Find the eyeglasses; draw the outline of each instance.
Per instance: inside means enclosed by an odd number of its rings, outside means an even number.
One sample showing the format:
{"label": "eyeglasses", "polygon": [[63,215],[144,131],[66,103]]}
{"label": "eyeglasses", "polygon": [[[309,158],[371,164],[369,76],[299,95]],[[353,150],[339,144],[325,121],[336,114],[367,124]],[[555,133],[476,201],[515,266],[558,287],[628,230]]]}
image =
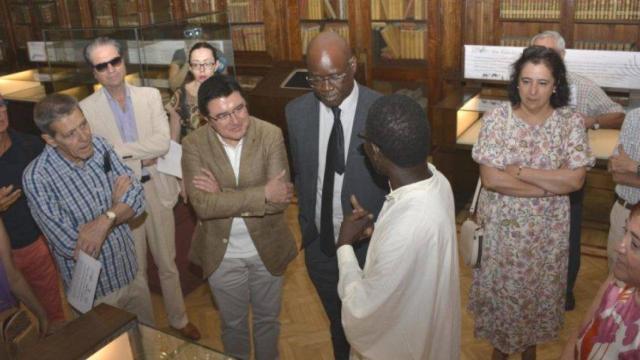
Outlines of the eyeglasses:
{"label": "eyeglasses", "polygon": [[198,70],[202,71],[209,70],[213,69],[216,64],[216,62],[206,62],[204,63],[191,63],[189,64],[191,69],[194,70]]}
{"label": "eyeglasses", "polygon": [[104,72],[108,67],[109,64],[113,67],[117,67],[121,65],[122,63],[122,56],[118,56],[106,62],[101,63],[93,65],[93,68],[98,72]]}
{"label": "eyeglasses", "polygon": [[245,103],[242,103],[237,106],[230,112],[226,112],[218,114],[214,116],[208,116],[209,119],[217,121],[226,121],[230,120],[232,116],[237,116],[246,114],[247,110],[247,107]]}
{"label": "eyeglasses", "polygon": [[334,74],[326,76],[318,76],[310,75],[306,76],[306,80],[307,80],[310,86],[315,87],[321,86],[323,84],[327,81],[334,86],[340,84],[345,78],[349,74],[346,72],[339,74]]}

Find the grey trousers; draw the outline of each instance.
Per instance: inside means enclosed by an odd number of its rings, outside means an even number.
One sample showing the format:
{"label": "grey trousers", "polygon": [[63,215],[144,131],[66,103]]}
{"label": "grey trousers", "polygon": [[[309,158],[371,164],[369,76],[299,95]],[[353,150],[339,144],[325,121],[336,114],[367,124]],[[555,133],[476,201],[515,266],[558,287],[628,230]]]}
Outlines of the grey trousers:
{"label": "grey trousers", "polygon": [[283,276],[274,276],[266,269],[258,255],[250,258],[225,258],[216,271],[209,276],[208,282],[219,309],[222,326],[222,340],[225,352],[229,355],[239,359],[250,359],[250,344],[248,318],[250,305],[252,312],[254,353],[256,360],[271,360],[278,359],[278,340],[280,328],[278,317],[280,312]]}

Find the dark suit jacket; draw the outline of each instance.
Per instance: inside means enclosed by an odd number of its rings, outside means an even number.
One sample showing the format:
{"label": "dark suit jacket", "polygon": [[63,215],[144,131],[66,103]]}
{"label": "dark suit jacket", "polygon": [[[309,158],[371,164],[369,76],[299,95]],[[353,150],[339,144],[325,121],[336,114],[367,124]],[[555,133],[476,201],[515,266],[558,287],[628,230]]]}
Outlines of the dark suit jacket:
{"label": "dark suit jacket", "polygon": [[[264,188],[268,180],[276,176],[284,169],[288,171],[289,167],[282,132],[278,127],[251,116],[249,127],[243,139],[243,146],[237,185],[233,169],[224,149],[214,129],[209,126],[203,126],[194,131],[183,140],[183,153],[182,160],[183,176],[189,200],[195,211],[199,220],[196,229],[196,234],[190,250],[190,259],[203,268],[203,274],[206,278],[217,269],[223,258],[226,251],[233,218],[242,216],[260,257],[266,268],[274,275],[283,275],[287,265],[296,256],[297,251],[292,233],[288,227],[283,213],[289,204],[273,204],[265,201]],[[200,174],[202,167],[213,173],[222,191],[218,193],[209,193],[198,190],[192,184],[193,177]]]}
{"label": "dark suit jacket", "polygon": [[[287,122],[289,143],[295,177],[295,186],[298,198],[299,212],[299,221],[302,233],[303,247],[316,239],[319,233],[315,223],[319,145],[319,110],[320,102],[312,92],[295,99],[288,103],[285,109]],[[377,217],[384,201],[384,197],[388,192],[387,180],[376,173],[366,159],[366,155],[359,150],[362,140],[356,135],[363,131],[369,107],[381,95],[359,84],[359,93],[348,153],[341,197],[342,209],[345,216],[353,210],[349,199],[351,195],[355,194],[362,206]]]}

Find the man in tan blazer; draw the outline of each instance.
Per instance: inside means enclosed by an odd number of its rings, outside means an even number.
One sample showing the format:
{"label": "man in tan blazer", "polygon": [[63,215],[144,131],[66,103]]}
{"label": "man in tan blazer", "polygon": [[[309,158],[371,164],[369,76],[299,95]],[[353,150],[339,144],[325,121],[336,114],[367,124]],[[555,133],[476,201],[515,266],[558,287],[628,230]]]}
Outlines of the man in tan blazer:
{"label": "man in tan blazer", "polygon": [[246,102],[236,81],[230,77],[222,75],[209,78],[199,87],[198,100],[200,114],[208,119],[208,126],[202,126],[184,138],[182,163],[185,186],[191,203],[199,219],[190,254],[191,260],[201,266],[218,305],[222,322],[222,338],[225,352],[236,358],[248,359],[251,352],[248,323],[249,305],[252,309],[254,354],[257,360],[278,358],[279,316],[283,275],[288,263],[296,256],[297,250],[283,213],[292,198],[293,185],[289,181],[287,155],[280,128],[249,115]]}
{"label": "man in tan blazer", "polygon": [[170,325],[186,337],[196,340],[200,338],[199,330],[188,320],[181,289],[179,275],[175,262],[175,222],[173,212],[179,190],[177,179],[158,172],[155,165],[158,157],[163,155],[168,151],[170,142],[168,121],[158,90],[153,88],[131,86],[125,83],[126,70],[119,43],[112,39],[100,36],[85,48],[85,58],[92,67],[95,77],[103,87],[81,102],[80,106],[90,124],[94,134],[104,137],[113,145],[116,152],[133,171],[143,184],[146,203],[146,213],[132,221],[131,226],[135,237],[138,266],[141,278],[146,282],[146,269],[147,239],[153,257],[158,269],[165,307]]}

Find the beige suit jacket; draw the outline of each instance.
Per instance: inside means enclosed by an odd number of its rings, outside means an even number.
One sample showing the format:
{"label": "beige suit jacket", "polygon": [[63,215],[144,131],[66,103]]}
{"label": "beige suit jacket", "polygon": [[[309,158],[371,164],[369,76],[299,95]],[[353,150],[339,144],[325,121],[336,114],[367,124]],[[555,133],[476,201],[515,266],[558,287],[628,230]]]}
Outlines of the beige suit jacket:
{"label": "beige suit jacket", "polygon": [[[126,85],[131,97],[139,141],[127,143],[123,142],[114,116],[105,93],[107,91],[104,87],[80,102],[80,106],[91,127],[93,134],[106,138],[114,147],[115,151],[126,165],[139,177],[141,173],[141,160],[157,158],[167,153],[170,142],[169,127],[167,115],[163,107],[159,91],[154,88]],[[171,208],[175,205],[179,191],[179,184],[176,178],[157,172],[156,167],[152,165],[149,169],[151,176],[151,181],[156,188],[162,204],[167,207]]]}
{"label": "beige suit jacket", "polygon": [[[286,150],[281,131],[278,127],[256,118],[251,117],[249,127],[243,139],[238,184],[228,157],[214,129],[209,126],[203,126],[194,131],[183,140],[183,150],[182,165],[185,184],[189,199],[199,219],[196,229],[196,235],[190,251],[190,259],[203,268],[203,274],[206,278],[218,268],[226,251],[233,218],[242,216],[260,257],[266,268],[274,275],[283,275],[288,263],[296,256],[297,252],[293,236],[286,223],[284,211],[289,204],[275,204],[266,202],[264,190],[266,183],[285,169],[289,180],[289,169]],[[202,167],[213,173],[220,186],[222,191],[217,193],[209,193],[196,189],[192,182],[194,176],[200,174]]]}

